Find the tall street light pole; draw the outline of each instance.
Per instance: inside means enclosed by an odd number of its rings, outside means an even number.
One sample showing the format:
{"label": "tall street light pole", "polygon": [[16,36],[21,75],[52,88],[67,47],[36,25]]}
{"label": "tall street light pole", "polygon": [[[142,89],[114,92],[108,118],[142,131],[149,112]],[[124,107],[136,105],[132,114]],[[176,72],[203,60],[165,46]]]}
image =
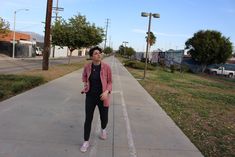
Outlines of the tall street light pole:
{"label": "tall street light pole", "polygon": [[46,17],[45,32],[44,40],[44,44],[43,57],[42,70],[48,70],[49,59],[50,45],[50,40],[51,24],[52,8],[52,6],[53,0],[47,0],[47,4]]}
{"label": "tall street light pole", "polygon": [[149,17],[148,31],[147,42],[146,51],[145,58],[145,62],[144,75],[143,79],[145,79],[147,67],[148,53],[149,49],[150,37],[151,21],[152,16],[155,18],[160,18],[160,14],[154,13],[150,13],[142,12],[141,15],[143,17]]}
{"label": "tall street light pole", "polygon": [[15,57],[15,34],[16,20],[16,13],[23,10],[26,11],[30,10],[28,9],[19,9],[15,11],[14,12],[14,22],[13,35],[13,43],[12,56],[13,60]]}
{"label": "tall street light pole", "polygon": [[123,42],[125,46],[124,56],[125,54],[126,56],[126,45],[128,42],[127,41],[123,41]]}

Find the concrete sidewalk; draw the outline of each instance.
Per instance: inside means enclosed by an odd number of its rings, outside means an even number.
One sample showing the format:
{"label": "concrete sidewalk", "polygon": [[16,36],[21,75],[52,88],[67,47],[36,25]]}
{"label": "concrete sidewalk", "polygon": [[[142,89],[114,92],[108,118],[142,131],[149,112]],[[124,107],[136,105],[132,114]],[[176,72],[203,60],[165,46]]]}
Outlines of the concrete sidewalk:
{"label": "concrete sidewalk", "polygon": [[202,157],[201,153],[197,149],[160,107],[152,98],[126,70],[114,57],[110,57],[104,60],[112,67],[113,75],[113,89],[111,105],[109,111],[108,138],[105,142],[97,138],[100,130],[100,124],[98,116],[98,109],[96,109],[93,123],[90,141],[92,146],[87,153],[80,153],[79,148],[83,140],[84,107],[85,96],[80,94],[82,88],[81,75],[82,70],[77,71],[21,94],[0,103],[0,157],[89,157],[178,157]]}

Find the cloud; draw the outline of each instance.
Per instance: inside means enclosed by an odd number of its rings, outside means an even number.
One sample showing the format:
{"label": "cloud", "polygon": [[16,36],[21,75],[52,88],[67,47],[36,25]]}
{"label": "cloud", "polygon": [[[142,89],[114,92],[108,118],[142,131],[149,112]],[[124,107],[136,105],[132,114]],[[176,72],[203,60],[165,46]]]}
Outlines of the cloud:
{"label": "cloud", "polygon": [[[184,34],[174,34],[170,33],[172,34],[168,33],[156,32],[152,32],[155,34],[159,36],[174,37],[183,37],[188,38],[191,36]],[[144,34],[146,33],[146,30],[137,29],[133,29],[132,32]]]}

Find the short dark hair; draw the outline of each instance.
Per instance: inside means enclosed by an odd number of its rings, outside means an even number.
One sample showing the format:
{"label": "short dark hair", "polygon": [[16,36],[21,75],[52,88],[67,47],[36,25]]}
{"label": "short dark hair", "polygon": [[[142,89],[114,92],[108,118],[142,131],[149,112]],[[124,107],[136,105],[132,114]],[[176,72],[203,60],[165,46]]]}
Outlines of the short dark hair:
{"label": "short dark hair", "polygon": [[94,51],[97,50],[101,52],[99,53],[102,53],[102,49],[100,47],[96,46],[94,47],[92,47],[89,51],[89,56],[91,57],[92,56]]}

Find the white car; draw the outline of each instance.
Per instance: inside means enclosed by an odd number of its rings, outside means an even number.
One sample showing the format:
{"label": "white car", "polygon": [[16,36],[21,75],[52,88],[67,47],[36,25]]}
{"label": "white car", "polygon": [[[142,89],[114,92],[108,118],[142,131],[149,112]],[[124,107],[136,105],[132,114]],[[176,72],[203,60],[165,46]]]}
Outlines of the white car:
{"label": "white car", "polygon": [[226,70],[224,67],[220,66],[219,68],[209,68],[209,72],[212,74],[217,75],[222,75],[230,77],[234,77],[235,75],[235,71],[230,70]]}
{"label": "white car", "polygon": [[42,49],[40,47],[36,47],[36,54],[37,56],[41,56],[42,54]]}

